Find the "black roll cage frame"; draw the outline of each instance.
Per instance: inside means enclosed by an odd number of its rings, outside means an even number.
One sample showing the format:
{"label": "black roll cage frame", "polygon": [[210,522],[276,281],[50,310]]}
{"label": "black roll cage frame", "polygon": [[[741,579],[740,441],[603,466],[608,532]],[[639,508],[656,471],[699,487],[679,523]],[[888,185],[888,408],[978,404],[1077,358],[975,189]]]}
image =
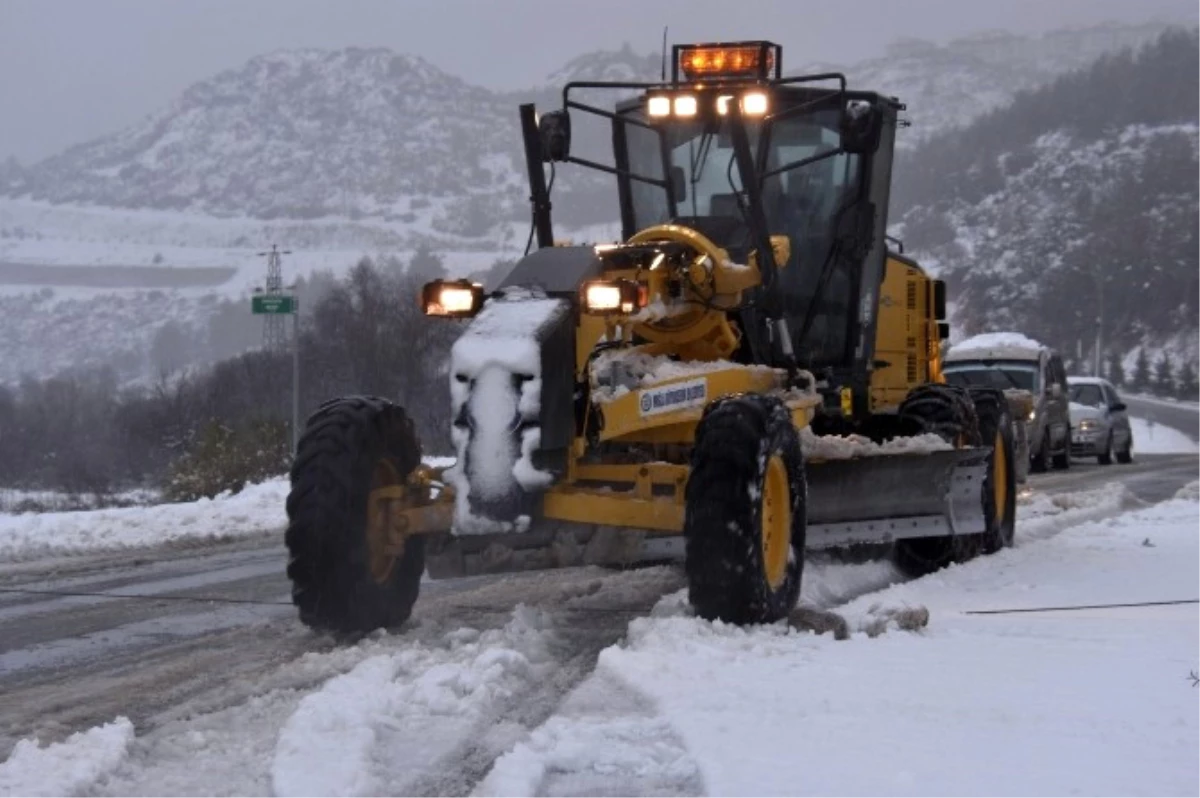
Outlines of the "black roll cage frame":
{"label": "black roll cage frame", "polygon": [[[747,336],[759,362],[773,363],[775,324],[784,324],[780,332],[788,337],[782,298],[775,287],[779,266],[775,261],[761,195],[766,179],[848,152],[843,145],[767,170],[769,144],[775,123],[810,111],[815,106],[830,103],[845,110],[847,101],[862,100],[874,107],[881,102],[901,111],[905,106],[896,99],[874,92],[848,91],[846,76],[838,71],[780,78],[771,79],[747,79],[703,82],[704,90],[775,89],[836,80],[837,87],[753,121],[761,125],[762,136],[756,153],[751,150],[750,135],[739,103],[730,103],[727,115],[735,159],[742,185],[736,197],[749,232],[749,243],[755,248],[764,289],[742,309]],[[615,167],[571,155],[568,150],[559,160],[617,176],[621,209],[632,208],[631,180],[663,189],[671,218],[677,217],[678,209],[672,183],[671,159],[662,127],[633,117],[630,112],[642,107],[647,92],[673,93],[697,87],[695,83],[678,81],[677,65],[672,82],[572,81],[563,86],[561,114],[568,116],[570,108],[610,120],[612,124]],[[532,103],[520,106],[534,223],[539,248],[554,246],[550,214],[551,206],[543,164],[551,161],[543,147],[536,110]],[[637,174],[629,168],[625,124],[654,131],[661,143],[664,179]],[[588,89],[638,90],[643,96],[623,101],[612,112],[571,98],[571,92]],[[845,211],[867,197],[868,170],[859,170],[854,200],[846,204]],[[790,373],[796,368],[789,340],[782,355]],[[810,319],[806,318],[802,325],[806,330]]]}
{"label": "black roll cage frame", "polygon": [[[769,243],[770,236],[761,202],[762,187],[767,179],[846,152],[841,146],[768,170],[766,164],[771,132],[775,123],[807,112],[815,105],[843,101],[851,96],[844,73],[830,72],[761,81],[750,80],[720,81],[704,85],[726,88],[774,88],[833,80],[838,81],[838,88],[805,102],[764,116],[760,121],[765,138],[755,153],[751,151],[744,117],[736,103],[730,105],[730,130],[737,165],[746,202],[739,201],[753,240],[759,253],[759,265],[767,285],[772,283],[777,269]],[[615,167],[569,154],[561,161],[661,188],[665,193],[670,218],[678,215],[677,202],[670,177],[670,157],[662,127],[633,117],[631,112],[641,107],[640,98],[612,111],[573,99],[570,92],[587,89],[634,90],[645,92],[686,90],[690,84],[678,81],[678,59],[681,46],[674,47],[676,64],[672,82],[574,81],[567,83],[562,90],[562,112],[575,110],[620,123],[613,126]],[[550,218],[551,204],[541,164],[545,161],[538,136],[536,110],[531,104],[521,106],[522,119],[531,187],[531,201],[539,247],[553,246],[553,236]],[[649,177],[630,170],[624,141],[626,124],[655,132],[661,143],[664,179]],[[629,206],[629,197],[621,196],[622,206]]]}

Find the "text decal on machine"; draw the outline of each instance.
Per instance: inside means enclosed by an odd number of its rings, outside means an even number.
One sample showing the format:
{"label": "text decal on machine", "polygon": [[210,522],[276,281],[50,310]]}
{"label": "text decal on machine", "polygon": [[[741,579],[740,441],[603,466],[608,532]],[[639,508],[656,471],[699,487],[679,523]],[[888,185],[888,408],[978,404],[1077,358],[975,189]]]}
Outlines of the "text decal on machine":
{"label": "text decal on machine", "polygon": [[707,398],[707,379],[701,378],[657,388],[640,391],[640,412],[644,416],[676,411],[704,405]]}

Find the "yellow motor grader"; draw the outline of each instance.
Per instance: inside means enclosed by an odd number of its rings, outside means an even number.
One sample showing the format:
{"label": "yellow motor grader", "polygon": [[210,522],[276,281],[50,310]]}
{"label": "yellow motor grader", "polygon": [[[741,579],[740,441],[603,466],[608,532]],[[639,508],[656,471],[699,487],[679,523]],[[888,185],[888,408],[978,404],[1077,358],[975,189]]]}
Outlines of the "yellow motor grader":
{"label": "yellow motor grader", "polygon": [[[427,315],[471,320],[452,349],[449,371],[456,463],[447,469],[424,466],[416,429],[403,409],[379,397],[345,397],[326,402],[307,422],[292,470],[286,538],[294,601],[304,622],[317,628],[356,631],[398,625],[410,616],[422,579],[544,568],[682,561],[692,604],[699,616],[742,624],[784,618],[797,602],[806,549],[890,542],[901,566],[918,573],[1011,544],[1015,511],[1011,420],[1002,393],[946,386],[940,375],[940,344],[947,335],[944,289],[885,236],[899,100],[850,88],[840,73],[783,77],[780,46],[756,41],[673,46],[670,78],[657,83],[577,82],[564,86],[562,107],[538,116],[532,104],[520,107],[537,249],[526,255],[493,293],[464,279],[430,282],[420,297]],[[545,169],[569,163],[615,176],[623,240],[604,246],[555,246]],[[612,161],[605,164],[573,153],[571,120],[589,114],[611,125]],[[611,89],[627,96],[606,109],[582,100]]]}

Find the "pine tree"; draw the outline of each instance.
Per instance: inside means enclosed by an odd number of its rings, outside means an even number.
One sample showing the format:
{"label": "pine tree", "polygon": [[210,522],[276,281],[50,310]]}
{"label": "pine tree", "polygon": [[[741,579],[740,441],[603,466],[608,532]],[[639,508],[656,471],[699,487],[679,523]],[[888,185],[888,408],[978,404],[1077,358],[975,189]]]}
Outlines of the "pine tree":
{"label": "pine tree", "polygon": [[1150,367],[1149,359],[1144,349],[1140,349],[1135,364],[1134,373],[1131,387],[1134,392],[1143,392],[1149,389],[1151,380]]}
{"label": "pine tree", "polygon": [[1125,376],[1121,356],[1116,350],[1110,351],[1107,367],[1107,378],[1114,386],[1121,387],[1125,385]]}
{"label": "pine tree", "polygon": [[408,274],[423,281],[445,278],[446,274],[442,258],[432,252],[428,245],[422,243],[410,258],[408,269]]}
{"label": "pine tree", "polygon": [[1197,381],[1197,375],[1195,367],[1189,362],[1184,362],[1179,371],[1177,378],[1177,394],[1178,398],[1186,400],[1196,400],[1200,391],[1200,385]]}
{"label": "pine tree", "polygon": [[1163,352],[1155,365],[1154,390],[1160,396],[1171,396],[1175,394],[1174,368],[1170,356],[1167,352]]}

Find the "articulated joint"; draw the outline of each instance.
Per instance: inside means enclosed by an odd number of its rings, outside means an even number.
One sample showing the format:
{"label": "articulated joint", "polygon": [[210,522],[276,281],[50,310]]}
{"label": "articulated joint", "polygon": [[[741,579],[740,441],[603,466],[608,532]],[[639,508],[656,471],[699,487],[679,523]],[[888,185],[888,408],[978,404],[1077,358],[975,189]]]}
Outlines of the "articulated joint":
{"label": "articulated joint", "polygon": [[448,532],[452,526],[454,509],[453,489],[442,482],[442,470],[420,465],[412,472],[404,484],[384,486],[371,491],[368,501],[376,510],[375,517],[383,519],[386,553],[396,556],[402,555],[407,537]]}

